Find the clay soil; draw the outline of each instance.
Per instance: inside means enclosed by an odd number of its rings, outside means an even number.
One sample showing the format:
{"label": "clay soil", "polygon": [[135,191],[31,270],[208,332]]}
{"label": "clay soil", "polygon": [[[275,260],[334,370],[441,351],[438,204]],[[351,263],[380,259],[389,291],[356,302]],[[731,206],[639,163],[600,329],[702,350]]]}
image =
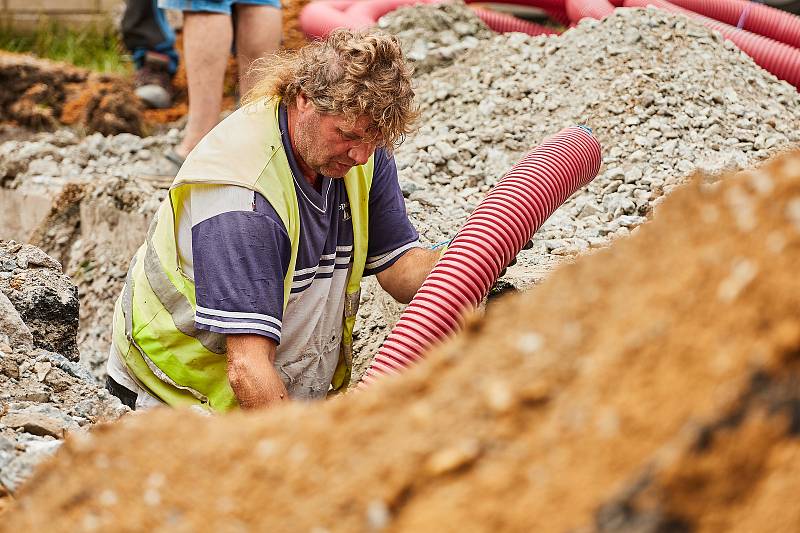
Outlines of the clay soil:
{"label": "clay soil", "polygon": [[558,270],[541,287],[497,302],[484,318],[469,320],[466,331],[406,375],[322,404],[291,404],[274,411],[207,417],[167,409],[127,416],[119,423],[71,437],[53,461],[40,470],[4,517],[0,531],[56,530],[285,531],[578,531],[798,531],[800,510],[797,505],[800,416],[800,277],[800,157],[799,153],[709,187],[699,181],[674,193],[637,234]]}

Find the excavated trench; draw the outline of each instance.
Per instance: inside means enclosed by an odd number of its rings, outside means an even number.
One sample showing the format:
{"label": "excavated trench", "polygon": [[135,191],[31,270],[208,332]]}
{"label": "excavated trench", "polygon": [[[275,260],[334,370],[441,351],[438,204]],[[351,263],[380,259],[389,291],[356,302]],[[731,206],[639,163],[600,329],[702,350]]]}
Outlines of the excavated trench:
{"label": "excavated trench", "polygon": [[[678,16],[641,10],[621,10],[601,22],[587,21],[557,37],[530,37],[518,34],[494,35],[463,5],[441,5],[401,9],[379,21],[382,28],[398,35],[418,70],[416,85],[423,117],[420,129],[394,153],[408,212],[425,245],[451,238],[487,191],[522,154],[555,131],[578,122],[591,125],[604,148],[603,167],[594,182],[568,200],[535,235],[533,250],[521,253],[518,266],[509,269],[509,286],[522,287],[544,279],[552,269],[631,234],[652,217],[668,193],[684,184],[695,170],[705,171],[705,182],[719,181],[722,171],[749,168],[770,157],[800,145],[800,97],[794,88],[758,68],[750,59],[706,29]],[[77,288],[82,310],[77,336],[82,365],[102,377],[112,306],[122,286],[130,258],[142,240],[152,215],[165,193],[164,184],[149,179],[158,154],[178,142],[178,131],[144,138],[126,134],[79,136],[67,129],[0,144],[0,239],[33,243],[58,260]],[[681,483],[684,491],[694,470],[705,468],[702,455],[694,466],[686,464],[656,482],[630,471],[631,489],[612,502],[603,501],[596,528],[614,530],[613,524],[645,523],[654,512],[664,524],[674,514],[648,508],[651,491]],[[362,374],[401,310],[370,278],[364,284],[356,342],[356,379]],[[31,398],[43,398],[62,385],[50,385],[46,363],[56,366],[57,357],[39,352],[28,364],[20,352],[20,370],[7,374],[22,386],[31,383]],[[776,418],[753,421],[749,410],[746,425],[714,425],[715,445],[738,452],[725,431],[784,434]],[[468,440],[447,449],[443,461],[470,465],[475,451]],[[374,504],[393,513],[404,507],[405,481],[399,480],[398,493]],[[505,404],[503,388],[488,384],[488,406]],[[70,415],[95,423],[99,417],[69,404]],[[617,422],[599,412],[597,426],[608,429]],[[404,516],[405,524],[426,523],[425,514]],[[84,377],[85,395],[101,394]],[[540,472],[528,472],[528,481],[542,480]],[[700,520],[696,516],[680,511],[681,520]],[[420,499],[408,502],[426,514]],[[427,411],[423,405],[417,412],[422,423]],[[5,452],[0,438],[0,473]],[[376,408],[370,406],[362,415],[367,419]],[[566,414],[579,417],[579,405]],[[620,266],[623,279],[632,268]],[[756,411],[770,408],[759,400]],[[105,406],[90,413],[115,411]],[[415,487],[420,493],[437,488]],[[21,277],[19,268],[8,275]],[[407,386],[427,389],[418,382]]]}

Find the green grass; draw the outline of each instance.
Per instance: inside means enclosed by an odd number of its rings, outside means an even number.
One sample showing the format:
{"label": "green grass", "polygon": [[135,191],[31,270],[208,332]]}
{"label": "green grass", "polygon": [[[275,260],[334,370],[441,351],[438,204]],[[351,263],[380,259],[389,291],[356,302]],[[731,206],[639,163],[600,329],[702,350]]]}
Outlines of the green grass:
{"label": "green grass", "polygon": [[81,29],[68,28],[52,20],[43,18],[35,31],[25,31],[13,28],[9,23],[0,24],[0,49],[13,52],[30,53],[42,58],[66,62],[98,72],[123,74],[131,72],[131,63],[117,32],[109,26],[105,28],[94,26]]}

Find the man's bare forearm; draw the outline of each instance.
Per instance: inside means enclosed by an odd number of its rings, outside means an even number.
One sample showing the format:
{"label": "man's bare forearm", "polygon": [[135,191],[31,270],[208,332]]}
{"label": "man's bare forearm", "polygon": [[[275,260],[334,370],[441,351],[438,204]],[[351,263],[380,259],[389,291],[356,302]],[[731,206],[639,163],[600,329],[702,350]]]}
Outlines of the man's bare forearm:
{"label": "man's bare forearm", "polygon": [[412,248],[406,252],[389,268],[377,274],[377,278],[382,288],[395,298],[399,303],[406,303],[410,302],[438,260],[441,254],[441,250],[432,250],[425,248]]}
{"label": "man's bare forearm", "polygon": [[227,336],[228,361],[227,374],[231,386],[242,409],[251,409],[267,407],[280,402],[288,400],[288,394],[284,384],[274,366],[276,343],[270,339],[259,335],[249,334]]}

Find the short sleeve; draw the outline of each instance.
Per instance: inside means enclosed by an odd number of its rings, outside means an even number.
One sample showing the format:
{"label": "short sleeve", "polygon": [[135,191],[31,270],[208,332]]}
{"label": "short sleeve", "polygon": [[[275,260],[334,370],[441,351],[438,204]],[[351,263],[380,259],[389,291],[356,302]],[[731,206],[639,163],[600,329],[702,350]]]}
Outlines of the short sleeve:
{"label": "short sleeve", "polygon": [[368,255],[364,275],[378,274],[395,263],[407,250],[418,246],[419,235],[409,220],[406,212],[404,200],[399,184],[395,161],[383,148],[375,151],[374,159],[375,163],[369,203],[369,236]]}
{"label": "short sleeve", "polygon": [[197,304],[195,322],[197,328],[224,334],[256,334],[268,337],[280,344],[282,322],[284,289],[283,282],[287,271],[291,252],[290,239],[277,214],[248,211],[228,211],[204,220],[192,227],[192,250]]}

